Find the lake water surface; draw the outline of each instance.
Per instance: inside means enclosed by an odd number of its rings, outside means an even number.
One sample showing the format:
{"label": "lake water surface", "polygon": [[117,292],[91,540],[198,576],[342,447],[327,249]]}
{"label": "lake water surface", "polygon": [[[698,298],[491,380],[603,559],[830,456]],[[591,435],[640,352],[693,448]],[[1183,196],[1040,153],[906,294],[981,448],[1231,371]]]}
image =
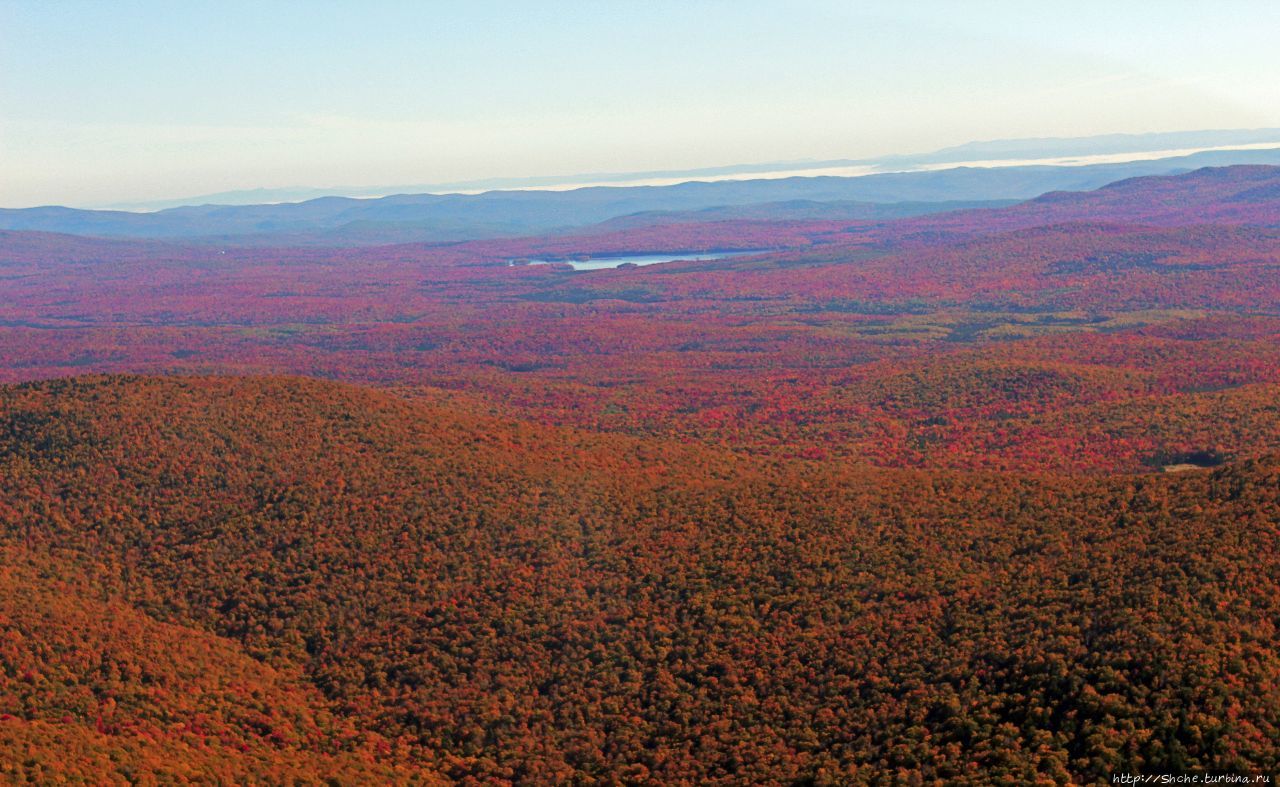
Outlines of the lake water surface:
{"label": "lake water surface", "polygon": [[761,253],[758,251],[735,251],[729,252],[689,253],[678,254],[674,253],[642,255],[602,256],[585,260],[563,259],[531,259],[520,261],[511,261],[509,265],[514,266],[524,264],[534,265],[539,264],[568,264],[576,271],[586,271],[616,268],[627,263],[642,266],[677,261],[707,261]]}

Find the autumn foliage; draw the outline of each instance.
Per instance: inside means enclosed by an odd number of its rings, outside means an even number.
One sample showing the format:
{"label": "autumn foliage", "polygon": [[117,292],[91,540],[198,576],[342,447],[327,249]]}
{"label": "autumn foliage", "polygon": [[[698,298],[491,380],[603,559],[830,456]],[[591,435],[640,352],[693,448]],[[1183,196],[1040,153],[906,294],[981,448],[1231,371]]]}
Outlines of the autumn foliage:
{"label": "autumn foliage", "polygon": [[1114,769],[1275,769],[1277,752],[1278,478],[1274,459],[1196,473],[1104,478],[861,470],[835,463],[753,461],[722,450],[540,427],[356,389],[294,379],[90,378],[6,389],[0,406],[6,491],[0,506],[8,552],[8,627],[33,645],[4,649],[5,697],[15,734],[51,743],[73,734],[90,753],[108,748],[146,767],[170,747],[240,751],[245,770],[270,757],[274,767],[418,769],[456,779],[549,782],[613,777],[651,783],[878,780],[894,774],[955,781],[1102,779]]}
{"label": "autumn foliage", "polygon": [[[0,778],[40,782],[411,783],[1057,783],[1106,781],[1112,772],[1277,772],[1280,747],[1280,474],[1280,175],[1270,168],[1234,168],[1135,181],[1005,208],[886,221],[676,220],[533,238],[353,249],[233,249],[0,232],[0,506]],[[754,252],[726,259],[584,273],[511,260],[709,250]]]}

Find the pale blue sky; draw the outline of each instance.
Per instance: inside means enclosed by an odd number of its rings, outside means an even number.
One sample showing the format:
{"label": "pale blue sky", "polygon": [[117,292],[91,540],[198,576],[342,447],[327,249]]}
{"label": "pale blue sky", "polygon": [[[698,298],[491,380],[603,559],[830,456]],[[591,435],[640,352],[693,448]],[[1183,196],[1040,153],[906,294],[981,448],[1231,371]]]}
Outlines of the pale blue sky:
{"label": "pale blue sky", "polygon": [[0,0],[0,205],[87,204],[184,196],[238,188],[426,183],[498,177],[683,168],[806,158],[850,158],[919,151],[981,139],[1280,125],[1280,5],[1271,0],[1196,2],[1051,1],[873,2],[707,0],[584,2],[377,2]]}

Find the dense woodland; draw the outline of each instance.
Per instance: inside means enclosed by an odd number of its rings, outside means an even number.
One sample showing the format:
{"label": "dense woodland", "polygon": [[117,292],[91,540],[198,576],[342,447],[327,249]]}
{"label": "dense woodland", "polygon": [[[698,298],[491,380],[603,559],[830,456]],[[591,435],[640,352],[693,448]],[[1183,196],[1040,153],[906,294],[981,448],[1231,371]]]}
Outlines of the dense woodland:
{"label": "dense woodland", "polygon": [[[1280,600],[1280,490],[1275,459],[1213,471],[1100,479],[855,469],[838,463],[746,460],[722,450],[538,427],[301,379],[88,378],[4,390],[4,517],[15,632],[38,646],[3,650],[11,726],[27,741],[74,731],[93,752],[106,735],[211,753],[229,747],[249,770],[266,757],[371,768],[413,765],[453,778],[561,781],[609,777],[658,783],[878,779],[898,775],[981,782],[1104,777],[1112,770],[1277,768],[1280,656],[1274,648]],[[79,624],[121,607],[108,626]],[[63,764],[54,758],[29,766],[50,774]]]}
{"label": "dense woodland", "polygon": [[[0,774],[9,780],[403,783],[1057,783],[1106,781],[1112,772],[1280,772],[1280,311],[1280,171],[1259,166],[1128,181],[1089,194],[1052,194],[1018,206],[881,221],[675,220],[532,238],[354,249],[231,249],[0,232],[0,478]],[[513,259],[750,249],[748,256],[585,273]]]}

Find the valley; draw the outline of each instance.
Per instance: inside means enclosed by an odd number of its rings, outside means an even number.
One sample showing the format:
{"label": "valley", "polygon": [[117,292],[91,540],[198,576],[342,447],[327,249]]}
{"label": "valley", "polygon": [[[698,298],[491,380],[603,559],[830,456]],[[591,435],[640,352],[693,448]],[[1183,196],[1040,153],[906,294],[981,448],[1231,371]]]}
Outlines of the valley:
{"label": "valley", "polygon": [[[889,218],[614,221],[580,233],[363,248],[231,247],[23,232],[0,234],[0,551],[6,583],[0,598],[0,744],[12,779],[90,781],[217,774],[226,781],[384,783],[1096,783],[1121,770],[1274,771],[1280,726],[1276,652],[1280,441],[1280,169],[1239,167],[1132,181],[1010,205]],[[612,266],[584,273],[534,260],[581,260]]]}

